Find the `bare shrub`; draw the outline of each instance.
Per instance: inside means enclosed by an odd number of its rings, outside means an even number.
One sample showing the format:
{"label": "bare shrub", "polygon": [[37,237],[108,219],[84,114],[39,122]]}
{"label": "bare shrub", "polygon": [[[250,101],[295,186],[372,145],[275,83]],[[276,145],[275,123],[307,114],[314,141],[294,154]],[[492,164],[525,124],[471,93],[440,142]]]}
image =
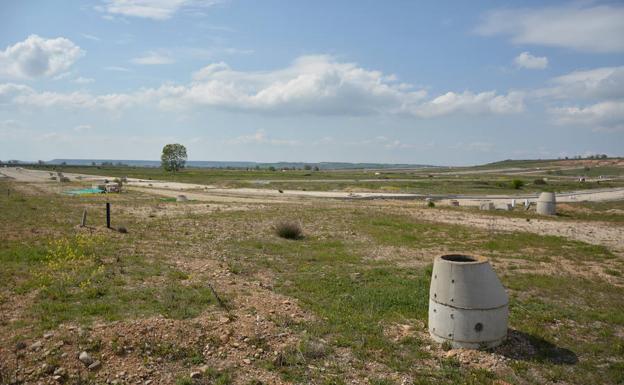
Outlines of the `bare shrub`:
{"label": "bare shrub", "polygon": [[280,237],[287,239],[299,239],[303,237],[303,231],[299,223],[292,221],[283,221],[276,224],[275,229],[275,233]]}

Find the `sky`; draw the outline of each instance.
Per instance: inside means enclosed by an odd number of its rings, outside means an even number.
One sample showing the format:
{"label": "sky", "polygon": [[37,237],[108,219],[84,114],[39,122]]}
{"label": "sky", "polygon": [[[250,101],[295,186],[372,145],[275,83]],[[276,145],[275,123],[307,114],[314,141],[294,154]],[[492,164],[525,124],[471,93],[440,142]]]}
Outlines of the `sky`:
{"label": "sky", "polygon": [[456,165],[470,165],[506,159],[552,158],[593,154],[624,155],[624,2],[461,1],[233,0],[158,0],[28,1],[0,1],[0,159],[45,160],[56,158],[157,160],[165,143],[182,143],[187,147],[189,160],[340,162],[369,162]]}

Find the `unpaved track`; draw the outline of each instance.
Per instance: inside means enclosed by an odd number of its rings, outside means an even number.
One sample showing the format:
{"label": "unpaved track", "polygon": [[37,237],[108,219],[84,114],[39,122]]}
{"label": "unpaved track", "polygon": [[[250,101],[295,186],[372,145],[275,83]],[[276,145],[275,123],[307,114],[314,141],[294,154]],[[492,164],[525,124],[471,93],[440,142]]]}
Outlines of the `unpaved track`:
{"label": "unpaved track", "polygon": [[409,214],[423,220],[453,224],[496,231],[513,232],[526,232],[547,235],[558,236],[581,241],[591,244],[606,246],[615,251],[624,253],[624,226],[600,222],[567,221],[531,218],[529,222],[524,218],[514,218],[472,213],[465,213],[447,210],[407,209]]}
{"label": "unpaved track", "polygon": [[[338,191],[314,191],[263,189],[247,188],[219,188],[209,185],[165,181],[147,180],[132,178],[128,178],[127,187],[141,187],[141,191],[148,192],[152,189],[157,189],[156,195],[164,195],[162,190],[203,192],[219,196],[229,196],[255,198],[272,198],[280,200],[290,197],[302,197],[344,199],[400,199],[415,200],[429,197],[435,199],[442,200],[444,204],[450,199],[459,201],[461,205],[477,206],[484,201],[490,201],[496,203],[509,203],[512,199],[536,202],[538,194],[494,195],[440,194],[379,193],[375,192],[359,192],[355,193]],[[624,188],[611,188],[576,191],[557,194],[557,202],[601,201],[624,200]],[[17,181],[30,182],[46,182],[55,183],[50,177],[50,172],[18,168],[0,168],[0,173]],[[98,176],[82,174],[65,173],[63,174],[71,179],[86,182],[97,182],[107,179],[112,180],[112,177]]]}

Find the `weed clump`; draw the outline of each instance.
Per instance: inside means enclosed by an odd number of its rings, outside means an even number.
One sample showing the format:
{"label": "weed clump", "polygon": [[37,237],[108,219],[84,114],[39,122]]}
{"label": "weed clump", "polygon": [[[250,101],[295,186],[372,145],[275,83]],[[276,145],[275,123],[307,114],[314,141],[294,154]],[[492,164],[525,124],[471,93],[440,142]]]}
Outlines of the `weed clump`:
{"label": "weed clump", "polygon": [[428,201],[427,206],[427,207],[432,208],[436,207],[435,206],[435,203],[432,201]]}
{"label": "weed clump", "polygon": [[511,181],[511,185],[513,189],[519,189],[524,186],[525,182],[519,179],[515,179]]}
{"label": "weed clump", "polygon": [[292,221],[283,221],[278,223],[275,227],[275,232],[278,236],[282,238],[294,240],[303,238],[303,231],[299,223]]}

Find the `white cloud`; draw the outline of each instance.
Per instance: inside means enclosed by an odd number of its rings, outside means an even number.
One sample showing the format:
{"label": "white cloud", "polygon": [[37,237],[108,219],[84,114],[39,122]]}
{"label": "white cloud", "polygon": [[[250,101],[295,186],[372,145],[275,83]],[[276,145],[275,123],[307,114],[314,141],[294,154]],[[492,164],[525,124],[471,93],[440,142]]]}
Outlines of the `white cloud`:
{"label": "white cloud", "polygon": [[477,27],[476,32],[485,36],[502,35],[510,36],[513,43],[520,44],[530,44],[568,48],[579,51],[590,52],[624,52],[624,8],[623,4],[605,5],[599,5],[583,2],[574,2],[566,5],[536,8],[506,9],[492,11],[486,14],[481,24]]}
{"label": "white cloud", "polygon": [[95,80],[92,78],[86,78],[81,76],[81,77],[76,78],[73,80],[71,80],[75,83],[80,84],[86,84],[93,83]]}
{"label": "white cloud", "polygon": [[23,94],[27,93],[34,92],[30,87],[24,85],[9,83],[0,84],[0,106],[5,105],[13,104],[16,98]]}
{"label": "white cloud", "polygon": [[69,77],[73,74],[70,72],[63,72],[53,77],[53,80],[61,80]]}
{"label": "white cloud", "polygon": [[203,68],[194,75],[194,80],[181,96],[183,101],[194,104],[218,106],[227,108],[277,112],[321,114],[340,114],[357,115],[392,111],[397,112],[421,99],[427,94],[423,91],[407,91],[398,83],[378,71],[365,70],[353,63],[340,63],[325,54],[314,56],[303,56],[294,61],[291,66],[273,71],[259,72],[242,72],[233,70],[224,63],[215,63]]}
{"label": "white cloud", "polygon": [[124,67],[118,66],[107,66],[103,68],[104,70],[118,72],[130,72],[133,71],[129,69]]}
{"label": "white cloud", "polygon": [[617,100],[613,101],[605,101],[584,107],[563,107],[553,108],[549,111],[554,115],[556,123],[563,125],[576,125],[589,127],[595,130],[606,131],[619,131],[624,130],[624,100]]}
{"label": "white cloud", "polygon": [[91,125],[87,124],[84,124],[73,127],[75,128],[72,129],[77,132],[87,132],[92,130],[93,128]]}
{"label": "white cloud", "polygon": [[[599,131],[624,131],[624,66],[618,67],[604,67],[581,71],[576,71],[551,79],[551,87],[538,90],[534,93],[540,97],[551,98],[557,101],[575,101],[577,105],[562,105],[549,108],[548,112],[552,115],[556,123],[562,125],[571,125],[587,127]],[[578,105],[579,101],[584,101],[587,105]]]}
{"label": "white cloud", "polygon": [[524,94],[520,92],[511,92],[506,95],[500,95],[493,91],[477,93],[466,91],[462,93],[449,92],[423,104],[416,107],[413,113],[418,116],[423,117],[434,117],[456,113],[477,114],[505,114],[522,112],[524,109]]}
{"label": "white cloud", "polygon": [[344,143],[347,145],[360,147],[360,146],[380,148],[384,148],[389,150],[406,149],[421,149],[434,147],[434,142],[422,143],[416,144],[406,143],[398,139],[394,139],[383,136],[377,136],[377,137],[360,140],[359,141]]}
{"label": "white cloud", "polygon": [[494,92],[475,93],[467,92],[460,94],[450,92],[426,103],[426,90],[412,90],[411,85],[397,82],[396,76],[364,69],[353,63],[341,63],[328,56],[301,56],[291,66],[278,70],[266,72],[241,72],[233,70],[223,62],[210,64],[194,74],[194,81],[179,95],[182,99],[176,102],[186,101],[194,104],[209,105],[248,110],[295,113],[356,115],[386,113],[400,113],[426,117],[438,116],[450,113],[509,113],[523,111],[522,94],[499,95]]}
{"label": "white cloud", "polygon": [[218,3],[218,0],[106,0],[103,5],[95,7],[97,10],[108,13],[110,15],[115,15],[144,18],[156,20],[165,20],[171,18],[175,13],[184,8],[202,8],[209,7]]}
{"label": "white cloud", "polygon": [[301,142],[297,140],[293,140],[275,139],[268,136],[265,130],[261,129],[256,131],[252,134],[247,135],[243,135],[228,141],[228,144],[266,144],[278,146],[296,146],[301,145]]}
{"label": "white cloud", "polygon": [[514,60],[515,65],[520,68],[531,69],[543,69],[547,68],[548,64],[548,57],[539,57],[531,55],[530,53],[525,51],[519,54]]}
{"label": "white cloud", "polygon": [[564,99],[576,98],[589,99],[601,99],[624,98],[624,66],[618,67],[605,67],[582,71],[577,71],[552,79],[553,86],[538,91],[538,96],[549,96]]}
{"label": "white cloud", "polygon": [[467,150],[473,152],[477,152],[488,153],[493,151],[495,147],[494,143],[489,142],[477,141],[467,143],[463,142],[459,142],[449,147],[450,149],[455,150],[460,149]]}
{"label": "white cloud", "polygon": [[170,94],[168,87],[162,87],[158,89],[147,89],[127,94],[114,94],[94,95],[90,93],[81,91],[76,91],[68,93],[52,92],[45,91],[40,93],[30,87],[17,84],[8,83],[6,84],[0,84],[0,106],[5,105],[24,106],[46,108],[54,107],[72,109],[101,109],[113,111],[119,111],[123,109],[147,104],[148,103],[157,100],[163,96],[163,92]]}
{"label": "white cloud", "polygon": [[135,58],[131,60],[133,64],[146,65],[157,65],[170,64],[174,62],[172,58],[167,55],[161,53],[153,52],[148,52],[148,53],[140,57]]}
{"label": "white cloud", "polygon": [[4,51],[0,51],[0,75],[3,75],[16,78],[24,78],[29,79],[41,77],[50,77],[66,71],[78,59],[84,55],[84,51],[70,40],[61,37],[52,39],[46,39],[35,35],[31,35],[23,41],[7,47]]}
{"label": "white cloud", "polygon": [[96,41],[100,41],[102,40],[98,37],[94,35],[83,33],[82,32],[81,36],[89,40]]}
{"label": "white cloud", "polygon": [[96,95],[80,91],[69,93],[37,92],[32,89],[14,89],[20,85],[11,85],[12,94],[6,97],[17,104],[45,107],[90,108],[117,109],[125,107],[150,104],[166,109],[176,109],[210,107],[249,112],[280,114],[308,114],[324,116],[335,115],[349,116],[378,114],[409,115],[425,118],[454,114],[505,114],[523,111],[523,94],[514,91],[502,96],[493,91],[477,93],[466,91],[462,93],[449,92],[427,102],[425,90],[415,90],[408,84],[398,82],[395,76],[362,68],[353,63],[336,62],[331,56],[301,56],[288,67],[272,71],[254,72],[233,71],[226,63],[211,64],[196,72],[191,83],[184,85],[166,84],[158,88],[142,89],[132,93]]}

